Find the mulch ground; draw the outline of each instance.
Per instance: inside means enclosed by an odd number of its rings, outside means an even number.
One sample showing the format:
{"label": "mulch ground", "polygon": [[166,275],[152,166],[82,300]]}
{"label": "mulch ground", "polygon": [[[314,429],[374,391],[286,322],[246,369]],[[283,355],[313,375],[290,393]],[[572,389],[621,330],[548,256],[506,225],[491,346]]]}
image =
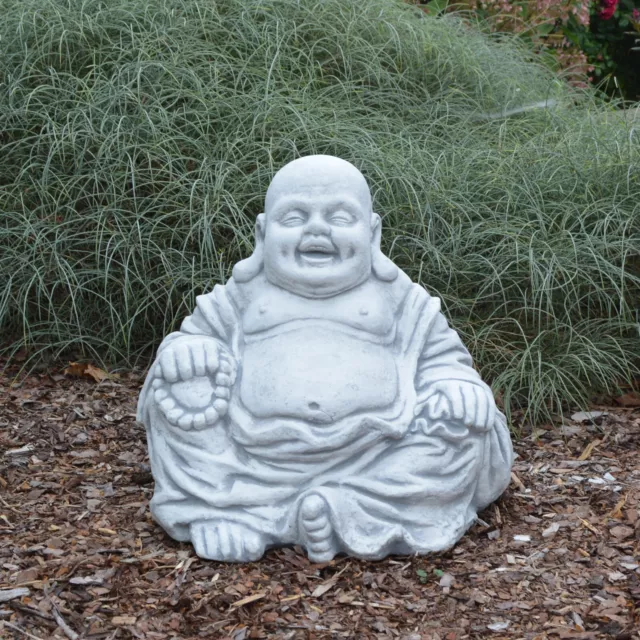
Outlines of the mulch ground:
{"label": "mulch ground", "polygon": [[640,638],[640,407],[608,408],[598,423],[570,421],[519,438],[512,484],[502,498],[479,516],[480,520],[450,552],[423,557],[394,557],[375,563],[340,557],[328,564],[311,564],[299,549],[272,550],[259,563],[229,565],[198,559],[189,545],[173,542],[150,517],[148,505],[154,485],[148,466],[144,428],[135,423],[135,405],[141,381],[134,373],[99,381],[51,372],[36,373],[16,380],[11,369],[0,376],[0,637],[49,639],[284,638],[289,639],[380,638],[459,640],[463,638]]}

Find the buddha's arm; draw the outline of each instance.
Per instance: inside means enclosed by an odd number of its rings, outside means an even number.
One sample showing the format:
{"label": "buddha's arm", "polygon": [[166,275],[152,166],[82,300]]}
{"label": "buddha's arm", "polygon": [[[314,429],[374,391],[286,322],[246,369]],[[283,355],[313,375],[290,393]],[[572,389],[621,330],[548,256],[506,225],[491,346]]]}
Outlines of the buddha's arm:
{"label": "buddha's arm", "polygon": [[211,293],[196,297],[196,310],[183,321],[179,331],[169,334],[160,345],[158,352],[158,357],[166,347],[173,344],[178,340],[188,342],[198,337],[202,339],[206,337],[211,339],[223,350],[232,351],[231,343],[239,320],[231,299],[235,286],[231,281],[228,285],[216,285]]}
{"label": "buddha's arm", "polygon": [[450,328],[444,316],[438,311],[430,327],[419,358],[416,376],[416,387],[421,427],[427,435],[439,437],[452,444],[473,436],[480,445],[475,449],[481,456],[473,501],[476,508],[482,508],[497,498],[509,483],[513,452],[510,437],[505,418],[498,410],[490,388],[480,377],[473,367],[471,356],[455,331]]}
{"label": "buddha's arm", "polygon": [[464,380],[472,383],[483,384],[479,375],[473,367],[471,356],[458,335],[448,324],[443,314],[438,312],[434,320],[419,357],[416,380],[417,388],[422,388],[437,380],[448,379]]}
{"label": "buddha's arm", "polygon": [[490,387],[484,383],[474,368],[470,354],[455,331],[450,328],[444,316],[438,312],[434,320],[420,355],[416,376],[416,388],[419,402],[431,419],[443,418],[459,420],[467,426],[473,426],[483,429],[491,428],[495,420],[496,408]]}

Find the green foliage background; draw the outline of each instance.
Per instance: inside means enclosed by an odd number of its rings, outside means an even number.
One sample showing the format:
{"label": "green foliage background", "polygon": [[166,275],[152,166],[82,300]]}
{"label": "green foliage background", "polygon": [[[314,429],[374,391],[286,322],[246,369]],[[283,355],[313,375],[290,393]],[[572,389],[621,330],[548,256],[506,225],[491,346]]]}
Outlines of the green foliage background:
{"label": "green foliage background", "polygon": [[586,30],[575,27],[569,35],[574,43],[580,46],[594,66],[593,79],[603,90],[616,97],[624,96],[627,100],[640,100],[640,19],[634,19],[634,10],[640,11],[640,0],[620,0],[612,17],[604,20],[599,14],[600,10],[599,2],[593,4],[590,28]]}
{"label": "green foliage background", "polygon": [[540,419],[567,403],[582,403],[594,390],[612,390],[638,373],[640,274],[640,135],[638,127],[590,94],[569,89],[513,42],[489,40],[450,15],[433,19],[414,7],[385,0],[25,0],[0,0],[0,330],[7,355],[25,347],[39,358],[74,353],[109,364],[144,365],[163,336],[192,309],[195,296],[229,277],[232,265],[251,251],[253,225],[271,176],[284,163],[300,155],[328,152],[359,165],[372,185],[377,210],[383,215],[385,251],[413,278],[443,300],[446,312],[508,408],[522,406],[532,419]]}

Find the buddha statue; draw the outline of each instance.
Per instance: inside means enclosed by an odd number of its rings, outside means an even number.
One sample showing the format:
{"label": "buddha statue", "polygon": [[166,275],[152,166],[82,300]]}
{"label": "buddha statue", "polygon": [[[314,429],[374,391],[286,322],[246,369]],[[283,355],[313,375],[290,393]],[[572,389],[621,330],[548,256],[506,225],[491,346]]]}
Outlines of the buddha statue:
{"label": "buddha statue", "polygon": [[513,452],[505,417],[498,411],[490,387],[481,380],[465,347],[440,310],[440,300],[415,283],[380,251],[381,219],[372,209],[372,198],[365,177],[352,165],[336,157],[306,156],[289,163],[274,176],[266,195],[264,213],[257,216],[254,254],[236,265],[228,282],[197,298],[196,310],[162,342],[139,397],[138,418],[146,427],[155,492],[150,506],[154,517],[175,540],[191,541],[199,557],[239,563],[259,559],[268,548],[298,544],[313,562],[328,562],[339,552],[374,561],[390,554],[420,554],[450,548],[475,520],[477,511],[499,497],[509,482]]}

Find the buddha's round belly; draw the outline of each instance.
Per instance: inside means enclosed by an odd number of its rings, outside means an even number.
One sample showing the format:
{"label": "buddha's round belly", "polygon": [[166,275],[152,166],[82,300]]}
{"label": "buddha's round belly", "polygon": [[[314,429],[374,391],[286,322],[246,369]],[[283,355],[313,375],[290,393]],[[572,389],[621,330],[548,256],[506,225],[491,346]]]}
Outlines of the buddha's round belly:
{"label": "buddha's round belly", "polygon": [[329,423],[356,412],[379,409],[389,406],[394,400],[398,392],[397,370],[390,346],[379,345],[336,331],[314,328],[303,328],[246,344],[242,361],[240,388],[241,401],[255,417],[266,418],[278,416],[300,418],[319,423]]}

